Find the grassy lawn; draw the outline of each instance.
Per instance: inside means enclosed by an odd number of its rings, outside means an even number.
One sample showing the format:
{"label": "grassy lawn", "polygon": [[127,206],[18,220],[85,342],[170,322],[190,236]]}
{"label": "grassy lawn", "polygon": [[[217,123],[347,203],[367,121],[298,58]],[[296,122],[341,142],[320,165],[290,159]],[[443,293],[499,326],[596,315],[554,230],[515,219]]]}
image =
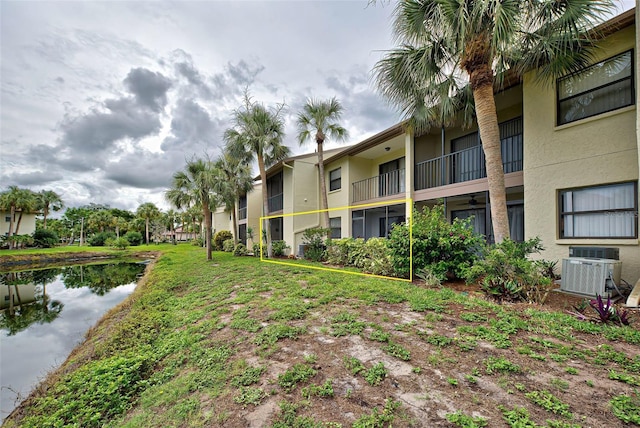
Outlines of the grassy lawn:
{"label": "grassy lawn", "polygon": [[129,299],[111,312],[87,334],[87,340],[26,402],[5,426],[158,427],[220,426],[225,427],[400,427],[411,426],[614,427],[640,423],[640,331],[636,322],[629,328],[581,322],[565,314],[542,311],[526,305],[497,305],[476,294],[454,292],[449,288],[429,289],[402,282],[264,263],[253,257],[234,257],[227,253],[214,253],[214,261],[206,262],[204,250],[187,245],[135,247],[136,250],[164,252]]}

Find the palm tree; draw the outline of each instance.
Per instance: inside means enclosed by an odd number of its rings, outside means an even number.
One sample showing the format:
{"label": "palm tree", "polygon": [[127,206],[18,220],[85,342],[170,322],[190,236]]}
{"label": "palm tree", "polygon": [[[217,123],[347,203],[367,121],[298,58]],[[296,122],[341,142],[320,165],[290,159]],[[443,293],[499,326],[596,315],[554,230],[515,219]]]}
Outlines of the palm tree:
{"label": "palm tree", "polygon": [[150,221],[159,217],[161,213],[160,212],[156,205],[150,202],[148,202],[140,205],[136,211],[136,215],[141,218],[145,220],[145,232],[146,244],[149,245],[149,239]]}
{"label": "palm tree", "polygon": [[342,107],[335,97],[325,101],[314,99],[309,99],[297,117],[298,136],[298,140],[301,146],[308,140],[314,138],[317,145],[317,151],[321,200],[322,205],[320,209],[324,210],[324,217],[325,227],[329,229],[329,217],[327,196],[325,180],[323,154],[323,144],[327,137],[341,141],[345,140],[348,136],[348,131],[338,123],[342,113]]}
{"label": "palm tree", "polygon": [[[9,247],[13,248],[14,244],[12,239],[9,239],[14,235],[18,235],[19,229],[24,211],[25,212],[32,213],[36,211],[37,203],[35,193],[28,189],[23,189],[16,186],[9,186],[9,189],[0,194],[0,209],[10,212],[10,220],[8,234]],[[15,219],[16,213],[19,213],[17,220]]]}
{"label": "palm tree", "polygon": [[215,172],[217,176],[214,187],[215,192],[220,196],[225,205],[225,210],[231,212],[233,224],[233,229],[234,243],[238,245],[238,230],[236,205],[241,195],[248,193],[253,187],[253,179],[249,165],[241,161],[243,160],[232,156],[228,149],[221,156],[215,163]]}
{"label": "palm tree", "polygon": [[90,214],[87,220],[87,226],[92,229],[100,232],[104,232],[108,228],[112,227],[114,224],[114,217],[110,211],[111,210],[101,209],[103,210],[94,211]]}
{"label": "palm tree", "polygon": [[213,166],[209,160],[195,159],[188,161],[184,171],[176,172],[173,177],[172,187],[165,192],[165,198],[178,209],[184,207],[188,207],[193,204],[201,207],[205,223],[205,242],[207,250],[207,260],[212,260],[212,254],[211,240],[212,230],[212,218],[211,213],[215,208],[217,202],[213,194],[214,179]]}
{"label": "palm tree", "polygon": [[400,46],[390,51],[373,67],[378,87],[385,96],[422,127],[429,127],[424,114],[438,105],[442,118],[451,118],[456,112],[458,104],[450,100],[463,95],[466,86],[472,92],[476,117],[485,157],[493,226],[496,243],[509,237],[509,230],[499,130],[493,88],[500,88],[506,76],[520,77],[529,70],[536,68],[539,82],[552,82],[554,78],[583,68],[593,60],[592,49],[596,35],[591,29],[612,9],[612,0],[569,0],[560,2],[531,0],[473,1],[445,0],[406,0],[396,4],[394,30]]}
{"label": "palm tree", "polygon": [[57,211],[61,210],[64,206],[64,204],[60,196],[56,192],[49,190],[42,190],[37,194],[39,206],[42,211],[43,215],[43,227],[46,231],[47,227],[47,218],[50,212],[50,210]]}
{"label": "palm tree", "polygon": [[171,240],[173,245],[176,245],[176,241],[175,226],[180,219],[179,213],[172,209],[170,209],[164,214],[163,218],[168,229],[171,235]]}
{"label": "palm tree", "polygon": [[[244,106],[234,111],[233,118],[233,128],[227,129],[224,134],[224,139],[231,154],[247,164],[257,159],[262,185],[263,215],[266,216],[269,212],[268,202],[266,169],[289,155],[290,149],[282,144],[284,136],[284,122],[281,116],[283,106],[278,106],[274,109],[269,109],[260,103],[252,102],[249,96],[245,95]],[[272,257],[270,222],[265,220],[263,227],[266,235],[268,256]]]}

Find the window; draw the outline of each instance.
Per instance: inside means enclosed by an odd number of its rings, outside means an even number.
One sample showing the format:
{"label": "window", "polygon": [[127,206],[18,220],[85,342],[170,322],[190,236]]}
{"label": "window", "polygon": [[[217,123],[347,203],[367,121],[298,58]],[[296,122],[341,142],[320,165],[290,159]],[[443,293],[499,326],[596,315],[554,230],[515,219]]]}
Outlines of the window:
{"label": "window", "polygon": [[632,51],[628,51],[593,65],[583,70],[557,80],[558,125],[564,124],[634,104],[633,59]]}
{"label": "window", "polygon": [[247,217],[247,194],[240,196],[238,204],[238,216],[240,220],[246,219]]}
{"label": "window", "polygon": [[330,170],[329,177],[330,181],[329,190],[332,191],[341,189],[341,168],[338,168],[331,171]]}
{"label": "window", "polygon": [[358,210],[352,212],[352,237],[357,238],[365,238],[365,219],[364,210]]}
{"label": "window", "polygon": [[560,191],[560,238],[637,238],[638,214],[637,183],[633,182]]}
{"label": "window", "polygon": [[331,236],[332,239],[340,239],[341,237],[341,217],[333,217],[335,218],[330,218],[330,222]]}
{"label": "window", "polygon": [[5,221],[7,222],[11,222],[11,216],[9,215],[10,216],[5,216]]}

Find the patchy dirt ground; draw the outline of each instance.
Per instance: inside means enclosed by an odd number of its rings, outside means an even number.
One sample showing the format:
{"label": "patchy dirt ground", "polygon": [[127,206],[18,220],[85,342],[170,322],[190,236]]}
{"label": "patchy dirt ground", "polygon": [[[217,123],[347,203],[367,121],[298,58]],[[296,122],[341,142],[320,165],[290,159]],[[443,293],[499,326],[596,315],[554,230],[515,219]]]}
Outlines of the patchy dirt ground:
{"label": "patchy dirt ground", "polygon": [[[282,339],[276,352],[256,355],[255,347],[248,343],[239,359],[244,359],[252,367],[265,366],[267,371],[253,388],[263,389],[267,396],[257,405],[239,405],[230,397],[222,397],[211,405],[211,410],[219,416],[217,424],[224,427],[264,427],[284,418],[280,405],[284,401],[296,404],[295,417],[340,424],[344,428],[360,422],[361,426],[426,427],[485,426],[481,425],[457,425],[447,421],[447,415],[460,411],[469,416],[483,418],[490,427],[535,425],[508,425],[502,413],[519,407],[527,409],[529,421],[546,426],[617,427],[632,426],[613,416],[609,403],[614,395],[633,392],[632,386],[607,378],[610,370],[625,371],[624,364],[614,364],[615,355],[640,356],[638,345],[600,339],[588,334],[573,335],[568,342],[529,331],[509,335],[510,347],[502,347],[480,339],[472,350],[461,346],[459,327],[475,324],[461,319],[461,314],[471,312],[462,304],[449,305],[443,312],[412,312],[406,304],[382,304],[374,306],[335,306],[330,313],[312,313],[297,325],[314,327],[296,340]],[[276,382],[293,365],[307,363],[318,373],[287,394]],[[330,318],[344,312],[357,313],[357,320],[368,325],[359,334],[336,337]],[[361,374],[349,372],[347,358],[356,358],[368,369],[382,362],[388,373],[378,385],[370,385]],[[541,309],[563,312],[584,299],[555,291]],[[311,384],[322,385],[329,379],[333,386],[333,397],[305,396],[304,387]],[[548,391],[559,400],[546,409],[533,403],[526,393]],[[411,353],[406,361],[383,350],[391,341]],[[448,287],[467,294],[481,296],[476,287],[451,282]],[[382,418],[370,418],[371,425],[363,424],[362,414],[381,415],[394,412],[394,420],[387,425]],[[509,361],[521,370],[490,369],[488,361]],[[237,340],[237,332],[226,328],[216,334],[216,339]],[[387,342],[372,340],[374,330],[392,332]],[[504,304],[505,309],[522,313],[532,306]],[[445,336],[441,343],[420,339]],[[636,329],[640,323],[638,314],[630,317]],[[491,310],[480,316],[493,317]],[[395,401],[397,410],[390,406]]]}

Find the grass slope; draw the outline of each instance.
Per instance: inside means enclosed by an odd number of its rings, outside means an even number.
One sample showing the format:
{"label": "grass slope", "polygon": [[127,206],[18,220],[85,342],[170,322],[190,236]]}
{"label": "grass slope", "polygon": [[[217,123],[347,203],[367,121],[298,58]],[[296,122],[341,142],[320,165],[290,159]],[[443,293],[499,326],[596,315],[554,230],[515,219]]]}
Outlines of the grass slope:
{"label": "grass slope", "polygon": [[544,312],[525,306],[496,305],[478,296],[466,295],[447,289],[425,289],[401,282],[263,263],[256,259],[215,252],[213,262],[206,262],[204,250],[186,245],[149,247],[164,252],[131,297],[112,311],[88,333],[86,342],[5,422],[5,426],[152,427],[244,426],[269,427],[538,426],[560,427],[640,425],[640,331],[635,327],[605,326],[581,322],[563,314]]}

